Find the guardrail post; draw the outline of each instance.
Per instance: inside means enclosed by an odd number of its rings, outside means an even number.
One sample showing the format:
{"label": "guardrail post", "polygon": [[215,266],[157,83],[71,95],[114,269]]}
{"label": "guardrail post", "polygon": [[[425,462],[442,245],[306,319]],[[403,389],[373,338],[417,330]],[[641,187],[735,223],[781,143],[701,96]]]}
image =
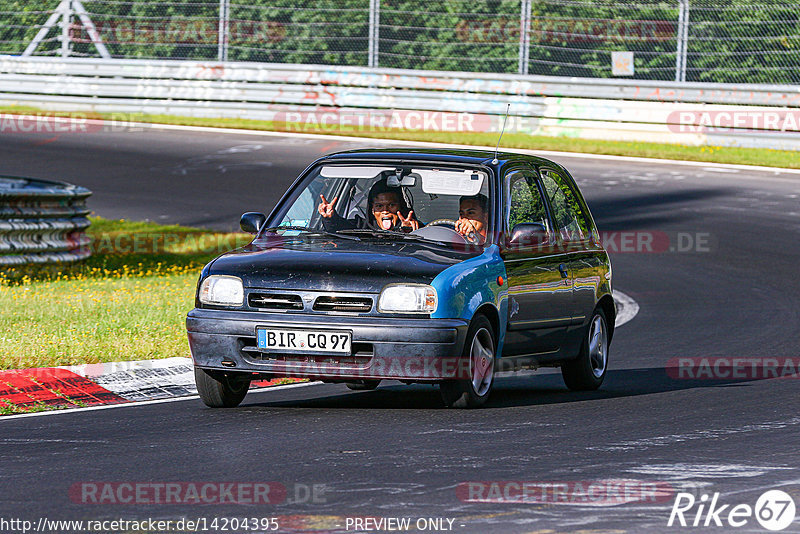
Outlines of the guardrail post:
{"label": "guardrail post", "polygon": [[372,68],[377,68],[379,64],[379,35],[380,13],[380,0],[370,0],[369,9],[368,50],[368,66]]}
{"label": "guardrail post", "polygon": [[689,9],[690,7],[689,0],[679,0],[679,12],[677,36],[676,59],[675,82],[686,82],[686,77],[688,50]]}
{"label": "guardrail post", "polygon": [[530,36],[531,18],[531,0],[521,0],[520,31],[519,58],[518,73],[526,76],[529,72]]}
{"label": "guardrail post", "polygon": [[218,61],[228,61],[229,32],[230,28],[230,11],[229,0],[220,0],[219,15],[218,42]]}

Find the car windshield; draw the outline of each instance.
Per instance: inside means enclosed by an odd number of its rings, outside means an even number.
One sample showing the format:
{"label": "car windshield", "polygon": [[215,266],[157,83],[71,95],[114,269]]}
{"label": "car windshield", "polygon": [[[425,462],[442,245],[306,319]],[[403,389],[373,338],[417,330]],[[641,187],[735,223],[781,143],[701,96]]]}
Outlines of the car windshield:
{"label": "car windshield", "polygon": [[483,244],[489,231],[489,214],[492,201],[487,172],[483,169],[458,167],[438,167],[416,164],[401,165],[383,164],[324,164],[314,168],[301,186],[283,207],[266,231],[287,236],[303,234],[322,235],[357,236],[362,239],[416,239],[448,244]]}

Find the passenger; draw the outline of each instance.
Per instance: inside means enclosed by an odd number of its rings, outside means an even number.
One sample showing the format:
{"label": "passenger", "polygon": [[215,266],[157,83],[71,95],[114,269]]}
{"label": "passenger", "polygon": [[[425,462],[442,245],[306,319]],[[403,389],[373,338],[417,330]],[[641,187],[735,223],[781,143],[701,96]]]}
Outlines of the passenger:
{"label": "passenger", "polygon": [[481,194],[477,194],[473,196],[462,196],[459,200],[459,218],[456,222],[455,226],[455,230],[469,241],[475,244],[483,244],[486,240],[486,235],[488,223],[488,196]]}
{"label": "passenger", "polygon": [[375,183],[371,188],[368,195],[368,210],[371,215],[366,221],[358,215],[353,219],[345,219],[335,212],[334,207],[338,197],[334,198],[328,202],[324,196],[320,194],[321,202],[318,207],[318,211],[322,217],[323,226],[330,231],[359,228],[381,229],[385,230],[409,232],[420,228],[421,224],[414,216],[414,212],[406,202],[399,188],[388,187],[385,178]]}

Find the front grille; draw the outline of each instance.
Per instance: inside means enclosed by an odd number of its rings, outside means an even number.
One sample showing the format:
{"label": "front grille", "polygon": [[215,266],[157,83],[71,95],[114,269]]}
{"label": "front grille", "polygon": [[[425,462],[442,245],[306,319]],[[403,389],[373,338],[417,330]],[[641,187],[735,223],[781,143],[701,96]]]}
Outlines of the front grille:
{"label": "front grille", "polygon": [[246,352],[246,357],[251,360],[257,361],[290,364],[340,365],[345,366],[365,367],[368,366],[372,358],[371,356],[324,355],[305,355],[295,354],[291,355],[262,353],[257,351],[250,351],[248,347],[241,349]]}
{"label": "front grille", "polygon": [[248,303],[250,307],[262,309],[277,310],[303,310],[304,306],[300,295],[286,294],[262,293],[250,293],[248,297]]}
{"label": "front grille", "polygon": [[352,312],[365,313],[371,311],[373,302],[371,298],[367,297],[331,296],[319,296],[316,300],[313,306],[313,311],[328,312]]}
{"label": "front grille", "polygon": [[339,365],[353,367],[368,367],[374,355],[374,347],[372,343],[358,342],[353,342],[350,356],[348,354],[314,355],[298,353],[292,354],[280,354],[265,352],[259,349],[255,338],[246,337],[239,339],[240,354],[247,360],[255,363],[264,362],[291,364]]}

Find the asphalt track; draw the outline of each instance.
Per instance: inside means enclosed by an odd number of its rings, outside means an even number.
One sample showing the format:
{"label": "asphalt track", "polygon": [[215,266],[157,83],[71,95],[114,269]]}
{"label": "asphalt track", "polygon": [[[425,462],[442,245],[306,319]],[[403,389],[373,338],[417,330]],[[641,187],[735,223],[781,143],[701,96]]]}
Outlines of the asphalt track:
{"label": "asphalt track", "polygon": [[[720,492],[719,503],[752,505],[766,489],[784,489],[800,506],[800,424],[798,379],[674,379],[666,372],[667,363],[678,357],[800,357],[800,286],[798,279],[800,252],[800,175],[650,163],[558,157],[576,176],[602,231],[645,232],[672,241],[656,253],[612,252],[615,288],[633,296],[641,307],[635,319],[618,330],[612,345],[610,370],[602,390],[592,393],[568,393],[557,374],[546,372],[500,377],[487,408],[473,411],[444,410],[433,387],[386,384],[373,392],[351,392],[341,385],[312,385],[251,394],[237,410],[211,410],[194,400],[0,421],[0,517],[81,519],[281,516],[284,527],[303,524],[311,531],[345,531],[345,516],[450,517],[455,532],[651,532],[733,530],[666,527],[674,496],[655,502],[464,502],[456,488],[466,481],[595,481],[628,479],[656,484],[698,495]],[[141,132],[64,135],[55,139],[3,134],[0,144],[0,174],[62,179],[92,188],[91,206],[99,215],[233,229],[242,211],[268,210],[300,170],[319,154],[373,143],[153,130]],[[72,484],[90,481],[131,482],[275,481],[289,488],[290,500],[272,505],[91,505],[73,502],[67,493]],[[317,484],[326,488],[315,502],[292,497],[294,488]],[[765,532],[753,518],[738,532]],[[797,521],[783,532],[800,532]],[[688,248],[688,237],[702,244]]]}

